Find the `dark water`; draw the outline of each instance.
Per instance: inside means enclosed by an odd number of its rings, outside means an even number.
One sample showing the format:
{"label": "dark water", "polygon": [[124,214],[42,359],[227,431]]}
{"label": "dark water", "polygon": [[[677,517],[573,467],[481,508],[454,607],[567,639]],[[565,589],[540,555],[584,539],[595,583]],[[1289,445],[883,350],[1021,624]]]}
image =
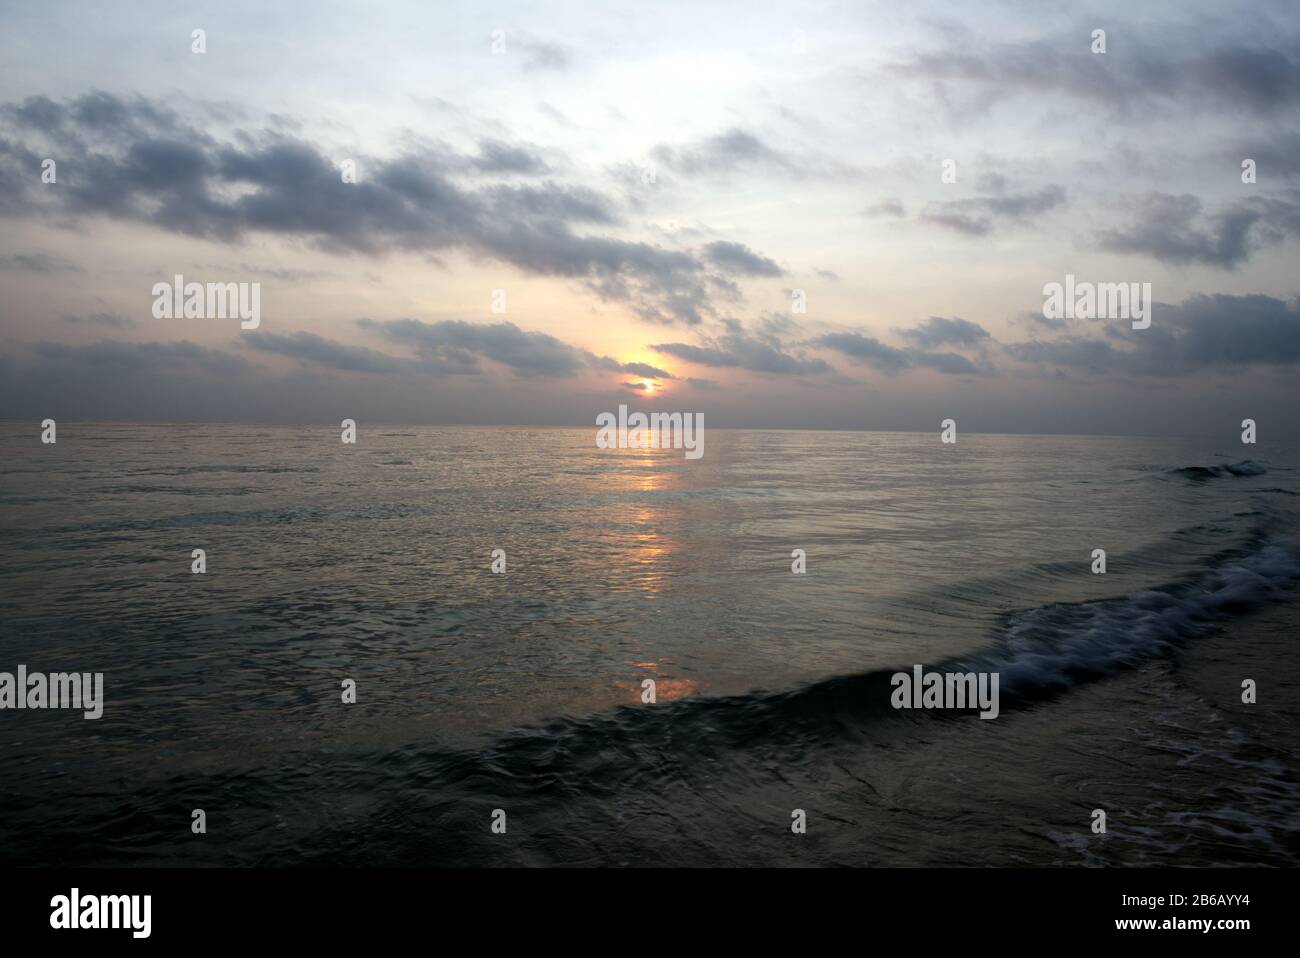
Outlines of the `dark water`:
{"label": "dark water", "polygon": [[[352,448],[330,427],[60,424],[57,446],[42,446],[34,423],[0,422],[0,671],[103,671],[106,703],[99,722],[70,711],[0,711],[0,861],[11,864],[1292,864],[1300,863],[1300,691],[1296,652],[1300,574],[1300,463],[1290,448],[1140,439],[963,435],[954,447],[932,435],[710,430],[701,461],[672,450],[597,450],[593,430],[366,426]],[[912,664],[1001,672],[1000,718],[891,709],[889,675]],[[207,574],[190,574],[191,549],[207,550]],[[1242,679],[1258,681],[1259,703],[1240,702]],[[1108,551],[1107,574],[1090,573],[1092,549]],[[208,834],[190,834],[193,808],[206,810]],[[791,834],[791,810],[807,811],[808,834]],[[641,704],[642,679],[657,680],[658,703]],[[808,574],[790,573],[794,548],[807,550]],[[1094,808],[1107,810],[1108,834],[1091,834]],[[342,680],[356,680],[357,704],[340,702]],[[507,551],[506,575],[488,569],[496,548]],[[507,834],[489,829],[496,808],[507,811]]]}

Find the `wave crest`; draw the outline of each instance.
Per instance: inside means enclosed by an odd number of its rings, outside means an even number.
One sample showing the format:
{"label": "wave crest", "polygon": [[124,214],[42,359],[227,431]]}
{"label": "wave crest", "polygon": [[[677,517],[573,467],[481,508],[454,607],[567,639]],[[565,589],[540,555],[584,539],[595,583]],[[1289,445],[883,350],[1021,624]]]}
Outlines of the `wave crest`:
{"label": "wave crest", "polygon": [[1236,463],[1208,466],[1188,466],[1169,470],[1169,474],[1179,476],[1196,481],[1202,481],[1230,476],[1235,477],[1242,477],[1263,475],[1268,471],[1263,465],[1252,460],[1247,459]]}

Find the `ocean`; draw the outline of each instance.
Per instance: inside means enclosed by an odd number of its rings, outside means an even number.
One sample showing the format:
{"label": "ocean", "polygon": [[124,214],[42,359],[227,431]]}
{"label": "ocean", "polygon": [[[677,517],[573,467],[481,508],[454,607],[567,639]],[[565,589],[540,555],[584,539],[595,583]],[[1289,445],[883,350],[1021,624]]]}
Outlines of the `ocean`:
{"label": "ocean", "polygon": [[[360,425],[354,446],[332,425],[58,423],[57,444],[42,445],[38,423],[0,421],[0,672],[103,672],[103,718],[55,709],[0,711],[0,862],[9,865],[509,866],[526,865],[1294,865],[1300,862],[1300,672],[1295,668],[1300,581],[1300,462],[1291,447],[1168,439],[961,434],[951,446],[934,434],[709,429],[703,459],[672,449],[596,449],[593,429]],[[890,677],[914,667],[999,673],[1001,714],[894,709]],[[193,549],[205,550],[206,572],[192,573]],[[1094,549],[1106,550],[1106,573],[1094,574]],[[1257,684],[1257,702],[1242,702],[1246,679]]]}

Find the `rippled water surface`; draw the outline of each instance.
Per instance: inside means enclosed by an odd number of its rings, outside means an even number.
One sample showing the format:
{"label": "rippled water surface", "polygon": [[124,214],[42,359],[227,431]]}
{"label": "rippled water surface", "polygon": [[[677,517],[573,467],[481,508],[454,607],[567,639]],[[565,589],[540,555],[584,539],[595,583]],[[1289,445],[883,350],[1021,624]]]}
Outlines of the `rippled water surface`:
{"label": "rippled water surface", "polygon": [[[1300,813],[1295,765],[1300,695],[1296,680],[1297,471],[1292,449],[1170,440],[966,435],[946,446],[935,435],[711,430],[700,461],[673,450],[597,450],[591,430],[362,425],[358,445],[345,447],[332,427],[59,423],[58,445],[43,446],[32,423],[0,422],[0,671],[103,671],[107,693],[103,720],[55,711],[0,712],[0,858],[11,862],[257,864],[808,864],[1297,863]],[[1003,675],[1003,715],[993,721],[891,710],[888,674],[916,663],[995,669]],[[1260,703],[1240,703],[1242,678],[1260,680]],[[509,812],[508,836],[488,832],[491,809]],[[1109,834],[1091,836],[1089,814],[1108,808]],[[191,836],[189,811],[206,809],[210,833]],[[808,811],[808,835],[790,835],[791,809]],[[192,549],[207,550],[207,574],[190,574]],[[807,575],[791,574],[792,549],[807,550]],[[1094,548],[1107,550],[1107,574],[1090,573]],[[658,703],[641,704],[643,679],[656,679]],[[343,679],[357,682],[357,704],[339,702]],[[507,574],[489,571],[493,549],[506,550]]]}

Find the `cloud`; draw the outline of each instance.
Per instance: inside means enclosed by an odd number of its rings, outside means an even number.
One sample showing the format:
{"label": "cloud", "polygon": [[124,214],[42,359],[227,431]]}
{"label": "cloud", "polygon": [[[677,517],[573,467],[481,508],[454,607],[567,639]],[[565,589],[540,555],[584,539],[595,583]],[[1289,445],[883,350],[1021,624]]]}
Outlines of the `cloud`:
{"label": "cloud", "polygon": [[356,321],[359,328],[380,334],[388,342],[411,349],[416,355],[394,355],[366,347],[328,339],[308,330],[283,334],[260,332],[246,334],[243,342],[256,351],[288,357],[306,365],[347,372],[429,376],[482,374],[484,359],[501,364],[519,376],[571,378],[588,369],[604,372],[630,373],[647,379],[674,380],[673,373],[645,362],[624,362],[568,344],[546,333],[525,331],[512,323],[478,324],[460,321],[425,322],[413,319],[382,321],[364,319]]}
{"label": "cloud", "polygon": [[641,362],[623,362],[608,356],[596,356],[585,351],[579,351],[588,358],[591,365],[598,370],[608,372],[624,372],[650,379],[671,380],[675,378],[671,373],[653,365]]}
{"label": "cloud", "polygon": [[758,172],[775,173],[797,179],[812,178],[835,178],[854,175],[854,168],[827,158],[811,155],[794,155],[772,147],[752,132],[739,128],[732,129],[682,145],[659,144],[650,152],[653,158],[669,170],[685,176],[716,176]]}
{"label": "cloud", "polygon": [[992,221],[987,217],[975,216],[943,208],[949,204],[931,204],[920,218],[968,236],[983,236],[992,232],[993,226]]}
{"label": "cloud", "polygon": [[887,372],[895,372],[909,367],[911,362],[904,351],[887,345],[872,337],[856,332],[826,334],[815,340],[814,344],[836,350],[853,359]]}
{"label": "cloud", "polygon": [[788,170],[793,166],[784,155],[766,145],[757,136],[741,129],[734,128],[724,133],[715,135],[686,146],[676,147],[661,144],[651,152],[654,157],[672,170],[685,174],[725,174],[748,168],[761,167]]}
{"label": "cloud", "polygon": [[737,368],[757,372],[779,375],[803,375],[827,373],[834,371],[825,361],[815,357],[807,358],[794,353],[774,335],[760,333],[756,335],[746,330],[736,321],[726,321],[723,334],[705,340],[704,346],[681,343],[663,343],[651,345],[654,350],[695,364],[723,368]]}
{"label": "cloud", "polygon": [[[588,187],[554,182],[478,184],[474,177],[487,174],[537,174],[547,169],[535,150],[495,140],[481,141],[478,154],[469,157],[426,145],[385,160],[358,157],[358,182],[346,183],[322,147],[269,130],[242,134],[225,143],[181,121],[173,112],[141,98],[125,99],[101,93],[62,103],[39,97],[0,109],[0,117],[11,130],[0,129],[0,160],[35,169],[47,149],[82,154],[76,168],[61,172],[59,190],[39,191],[20,178],[4,184],[5,210],[65,219],[100,215],[146,223],[168,230],[224,242],[238,242],[251,232],[301,239],[328,252],[377,256],[396,249],[426,253],[456,248],[507,263],[526,273],[575,279],[603,300],[624,303],[639,317],[656,323],[696,325],[715,313],[709,292],[735,290],[715,268],[747,275],[770,275],[775,263],[741,246],[713,249],[713,261],[689,253],[585,230],[620,226],[623,218],[614,200]],[[42,141],[40,154],[18,144],[21,137]]]}
{"label": "cloud", "polygon": [[190,370],[221,376],[239,375],[247,371],[251,365],[241,357],[199,345],[187,340],[175,342],[127,342],[105,340],[93,343],[72,345],[52,342],[38,342],[32,347],[35,354],[43,359],[97,373],[130,374],[134,376],[147,375],[152,372]]}
{"label": "cloud", "polygon": [[247,336],[247,341],[254,349],[286,356],[308,363],[343,371],[368,372],[393,372],[411,364],[398,358],[363,347],[349,345],[326,339],[314,333],[301,331],[288,334],[252,333]]}
{"label": "cloud", "polygon": [[81,272],[81,268],[62,257],[43,253],[30,253],[26,254],[16,254],[0,257],[0,270],[9,271],[23,271],[44,274],[63,272]]}
{"label": "cloud", "polygon": [[1037,191],[1012,194],[1001,194],[929,203],[921,215],[922,219],[971,236],[982,236],[991,233],[997,220],[1019,223],[1028,222],[1031,217],[1043,214],[1064,203],[1066,196],[1064,188],[1056,185],[1049,185]]}
{"label": "cloud", "polygon": [[377,331],[389,340],[412,347],[422,358],[435,361],[450,370],[472,371],[476,364],[475,357],[480,356],[507,367],[520,376],[569,377],[592,365],[593,355],[545,333],[524,331],[513,323],[477,324],[452,320],[428,323],[413,319],[399,319],[381,322],[362,320],[359,325]]}
{"label": "cloud", "polygon": [[1261,182],[1266,182],[1270,178],[1275,176],[1289,179],[1300,177],[1300,132],[1280,132],[1272,138],[1250,146],[1244,146],[1225,155],[1234,165],[1247,158],[1255,159],[1257,166],[1257,174]]}
{"label": "cloud", "polygon": [[1180,45],[1175,38],[1165,37],[1161,45],[1144,45],[1134,31],[1111,29],[1108,39],[1115,48],[1104,54],[1092,54],[1088,32],[973,49],[964,37],[962,49],[945,49],[919,54],[893,68],[906,75],[927,78],[943,87],[942,98],[972,90],[1000,97],[1023,95],[1042,101],[1045,94],[1056,93],[1112,107],[1115,112],[1143,118],[1154,105],[1216,109],[1234,114],[1244,111],[1265,117],[1300,105],[1300,58],[1285,34],[1251,45],[1229,40],[1204,50]]}
{"label": "cloud", "polygon": [[751,277],[778,277],[784,274],[776,262],[755,253],[743,244],[725,241],[717,241],[704,246],[704,258],[728,274]]}
{"label": "cloud", "polygon": [[[984,371],[967,357],[951,352],[936,352],[915,348],[899,348],[887,345],[875,338],[856,331],[825,334],[812,342],[816,345],[835,350],[858,362],[887,373],[895,373],[914,367],[923,367],[949,374],[980,374]],[[963,326],[954,326],[960,335],[969,336],[970,332]],[[940,320],[940,323],[966,324],[964,320]],[[924,338],[926,326],[916,328]]]}
{"label": "cloud", "polygon": [[474,169],[483,173],[504,173],[538,175],[549,172],[549,166],[535,150],[525,146],[512,144],[492,139],[480,141],[478,155],[470,161]]}
{"label": "cloud", "polygon": [[480,324],[458,321],[425,322],[413,319],[382,321],[363,319],[356,323],[362,329],[378,333],[391,343],[413,349],[416,357],[392,355],[362,346],[343,343],[304,330],[287,334],[249,333],[246,340],[253,349],[296,359],[305,364],[343,371],[384,374],[397,373],[427,376],[481,374],[481,359],[497,362],[523,377],[572,377],[587,369],[608,372],[630,373],[647,379],[674,380],[673,373],[645,362],[624,362],[574,346],[545,333],[525,331],[512,323]]}
{"label": "cloud", "polygon": [[966,347],[975,347],[991,340],[991,336],[982,326],[977,323],[956,317],[950,318],[932,317],[912,328],[896,330],[899,335],[920,346],[928,348],[943,345],[952,345]]}
{"label": "cloud", "polygon": [[1146,330],[1118,330],[1107,339],[1074,335],[1056,339],[1009,344],[1004,347],[1009,356],[1024,362],[1096,374],[1167,377],[1187,375],[1207,370],[1226,370],[1257,366],[1292,367],[1300,363],[1300,304],[1258,294],[1241,296],[1220,294],[1193,296],[1179,305],[1155,304],[1151,327]]}
{"label": "cloud", "polygon": [[1114,252],[1146,255],[1162,262],[1178,265],[1200,264],[1231,270],[1242,264],[1266,242],[1277,242],[1300,234],[1300,203],[1278,198],[1254,198],[1233,204],[1211,215],[1205,214],[1200,200],[1191,194],[1173,195],[1152,191],[1136,201],[1132,222],[1123,228],[1100,231],[1096,239],[1100,247]]}
{"label": "cloud", "polygon": [[628,372],[648,378],[655,379],[670,380],[674,378],[671,373],[649,364],[637,362],[619,364],[620,371]]}
{"label": "cloud", "polygon": [[140,96],[120,97],[104,92],[93,92],[61,103],[41,95],[29,97],[22,102],[0,106],[0,114],[18,126],[48,135],[70,139],[84,147],[90,138],[103,142],[122,144],[153,134],[176,134],[191,131],[171,108]]}
{"label": "cloud", "polygon": [[1093,338],[1070,336],[1060,339],[1009,344],[1004,347],[1007,353],[1014,358],[1024,362],[1062,367],[1098,374],[1119,371],[1128,363],[1127,357],[1110,342]]}

